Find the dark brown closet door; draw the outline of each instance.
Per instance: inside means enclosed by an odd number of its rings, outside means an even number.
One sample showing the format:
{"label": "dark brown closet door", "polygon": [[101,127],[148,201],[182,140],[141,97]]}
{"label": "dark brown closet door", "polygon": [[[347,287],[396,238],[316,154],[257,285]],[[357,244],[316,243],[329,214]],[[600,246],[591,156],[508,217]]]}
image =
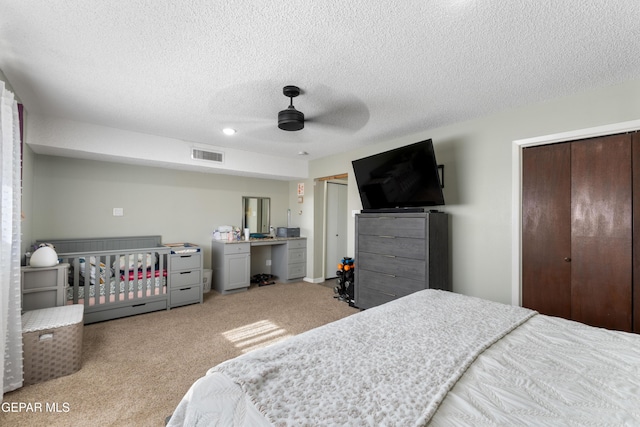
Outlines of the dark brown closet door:
{"label": "dark brown closet door", "polygon": [[571,284],[572,296],[571,303],[572,319],[596,326],[631,331],[632,290],[632,220],[631,135],[616,135],[606,137],[571,143],[571,172],[572,176],[571,199],[571,259]]}
{"label": "dark brown closet door", "polygon": [[571,229],[570,225],[571,209],[571,170],[570,143],[529,147],[523,150],[522,183],[522,306],[536,310],[543,314],[569,318],[571,314]]}
{"label": "dark brown closet door", "polygon": [[636,236],[633,245],[633,309],[633,331],[640,334],[640,133],[637,132],[632,134],[633,182],[633,235]]}

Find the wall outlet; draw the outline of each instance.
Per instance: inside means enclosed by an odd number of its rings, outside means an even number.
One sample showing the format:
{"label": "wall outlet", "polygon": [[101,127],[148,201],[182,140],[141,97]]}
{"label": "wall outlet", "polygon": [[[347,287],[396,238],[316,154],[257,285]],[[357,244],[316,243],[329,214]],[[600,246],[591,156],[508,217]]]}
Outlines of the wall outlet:
{"label": "wall outlet", "polygon": [[113,216],[122,216],[124,215],[124,211],[123,208],[113,208]]}
{"label": "wall outlet", "polygon": [[266,266],[271,266],[272,262],[269,258],[267,261],[266,259]]}

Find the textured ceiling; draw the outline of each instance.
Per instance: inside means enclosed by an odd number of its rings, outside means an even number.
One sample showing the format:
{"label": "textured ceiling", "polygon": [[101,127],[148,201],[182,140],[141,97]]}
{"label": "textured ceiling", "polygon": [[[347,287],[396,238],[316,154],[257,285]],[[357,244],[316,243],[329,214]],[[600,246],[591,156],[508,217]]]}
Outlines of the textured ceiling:
{"label": "textured ceiling", "polygon": [[[609,1],[569,0],[529,0],[517,1],[443,0],[262,1],[168,0],[88,1],[44,1],[0,0],[0,69],[30,112],[219,146],[290,157],[307,150],[310,159],[414,133],[506,109],[640,77],[640,2],[636,0]],[[293,103],[309,119],[303,131],[287,132],[277,129],[277,112],[289,106],[281,87],[292,83],[304,91]],[[223,127],[233,127],[239,132],[231,138],[220,133]]]}

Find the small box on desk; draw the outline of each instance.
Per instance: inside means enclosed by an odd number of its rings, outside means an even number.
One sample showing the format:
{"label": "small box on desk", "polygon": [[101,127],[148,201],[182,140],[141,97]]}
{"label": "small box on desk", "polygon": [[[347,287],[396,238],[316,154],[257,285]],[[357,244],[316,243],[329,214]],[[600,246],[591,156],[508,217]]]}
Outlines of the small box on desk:
{"label": "small box on desk", "polygon": [[300,237],[300,228],[282,227],[278,227],[277,230],[277,237]]}
{"label": "small box on desk", "polygon": [[83,320],[84,306],[79,304],[26,311],[22,317],[22,326],[24,361],[24,385],[34,384],[74,373],[80,369],[82,356],[83,328]]}

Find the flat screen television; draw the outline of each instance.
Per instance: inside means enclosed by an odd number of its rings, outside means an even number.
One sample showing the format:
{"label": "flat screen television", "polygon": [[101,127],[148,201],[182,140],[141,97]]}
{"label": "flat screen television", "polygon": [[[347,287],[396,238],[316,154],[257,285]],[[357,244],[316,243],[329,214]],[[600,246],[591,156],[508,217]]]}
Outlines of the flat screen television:
{"label": "flat screen television", "polygon": [[384,209],[389,210],[402,210],[402,208],[410,208],[445,205],[439,172],[431,139],[420,142],[352,161],[355,176],[363,207],[367,211]]}

